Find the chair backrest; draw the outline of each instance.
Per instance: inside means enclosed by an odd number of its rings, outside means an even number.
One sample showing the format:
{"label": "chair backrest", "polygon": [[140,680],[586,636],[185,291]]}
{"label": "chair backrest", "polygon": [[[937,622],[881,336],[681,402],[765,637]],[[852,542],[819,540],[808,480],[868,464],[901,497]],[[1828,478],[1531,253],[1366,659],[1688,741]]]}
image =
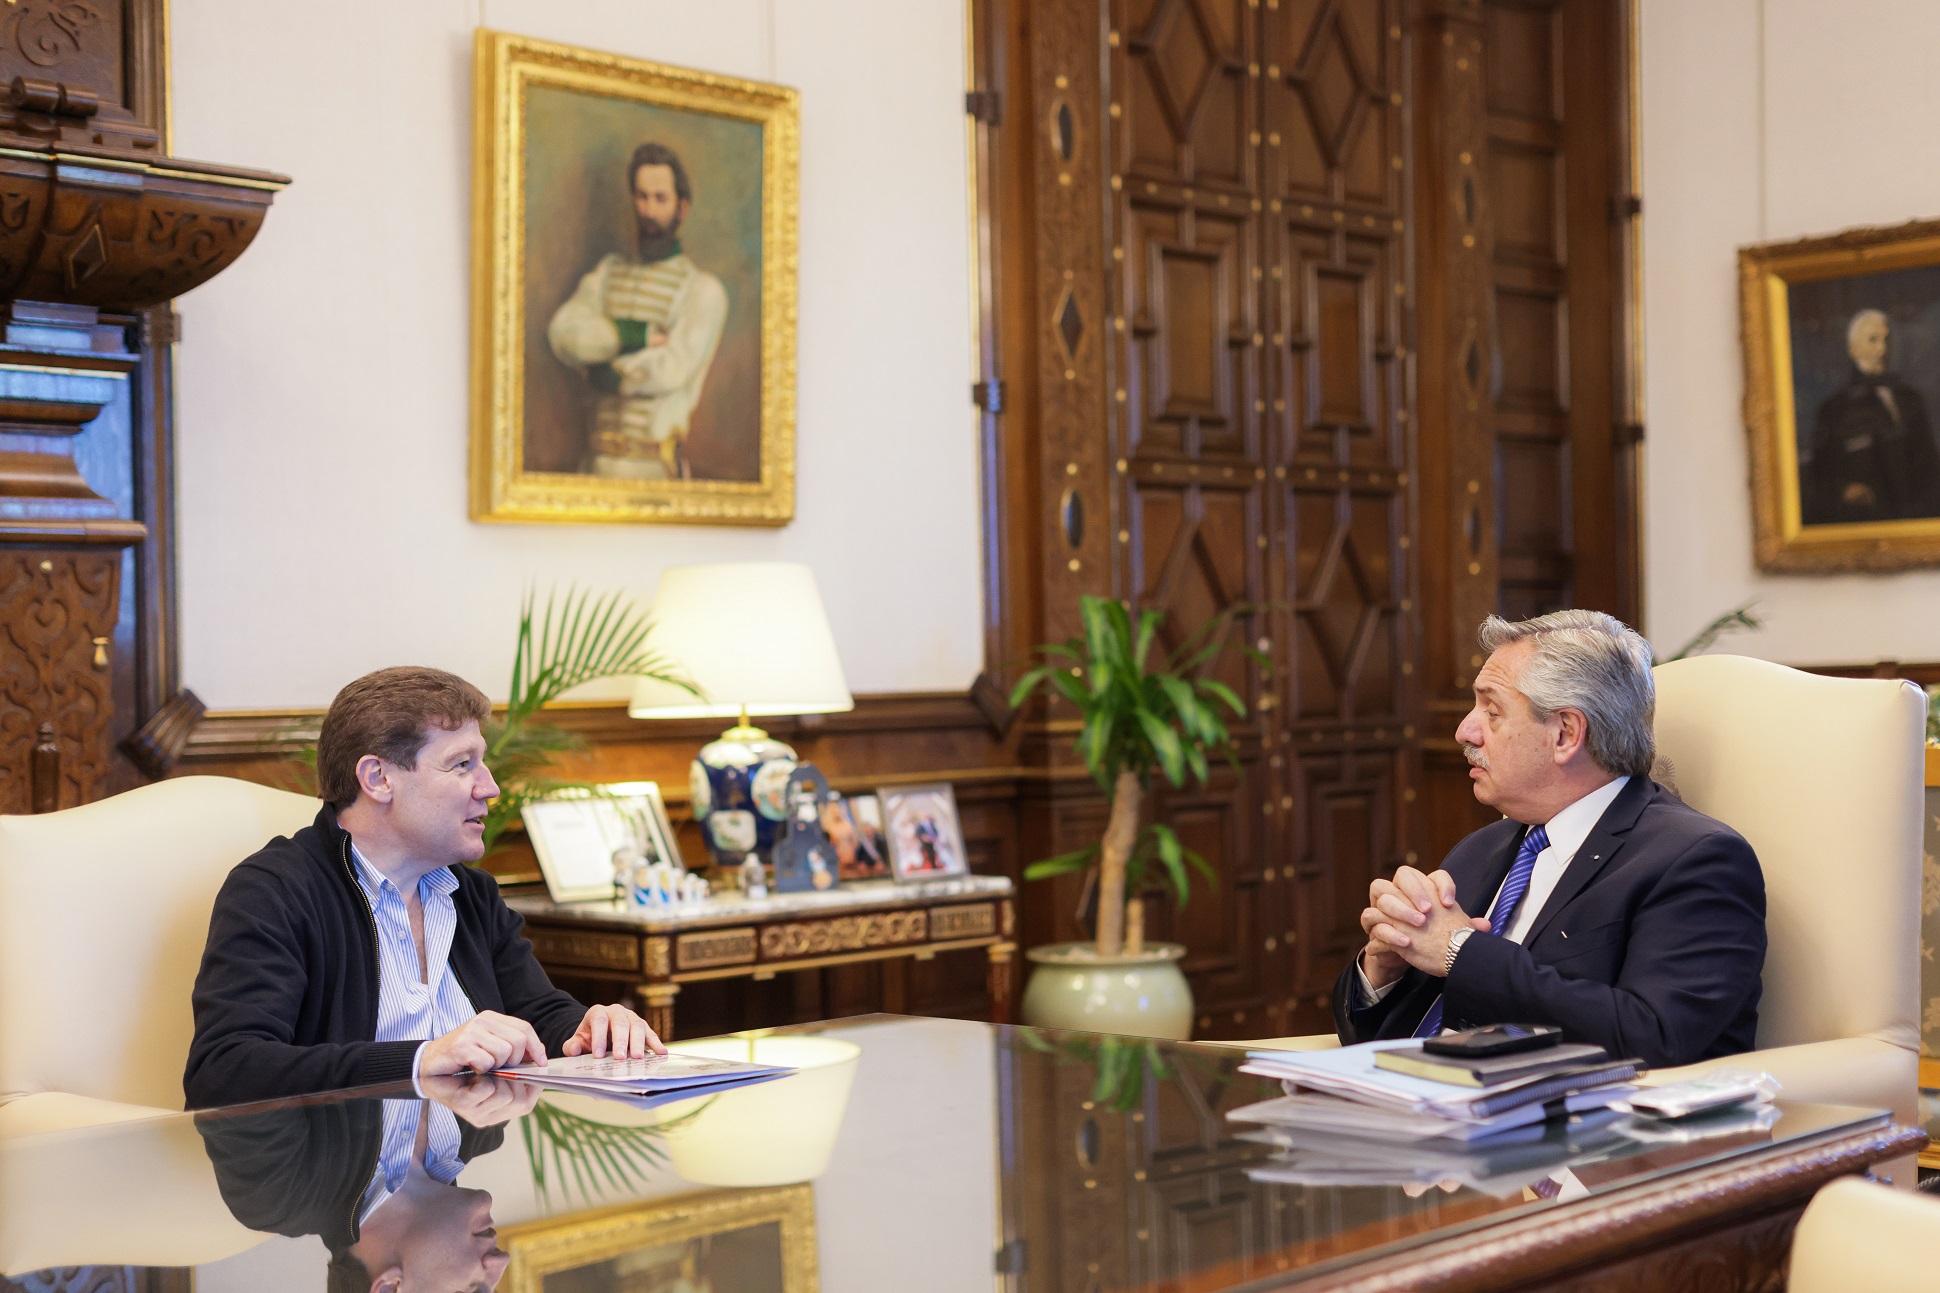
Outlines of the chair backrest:
{"label": "chair backrest", "polygon": [[315,818],[319,800],[224,777],[189,777],[160,782],[81,807],[37,816],[0,816],[0,1095],[51,1090],[164,1108],[182,1108],[182,1075],[192,1034],[191,989],[203,951],[213,899],[230,869],[276,836],[291,834]]}
{"label": "chair backrest", "polygon": [[1756,849],[1766,882],[1768,945],[1758,1031],[1760,1048],[1864,1036],[1917,1050],[1924,761],[1924,696],[1908,682],[1825,678],[1753,658],[1714,656],[1671,662],[1656,669],[1658,754],[1672,762],[1678,791],[1688,805],[1737,829]]}
{"label": "chair backrest", "polygon": [[1857,1289],[1913,1289],[1932,1286],[1934,1248],[1940,1244],[1940,1199],[1848,1177],[1832,1181],[1819,1190],[1804,1212],[1796,1228],[1786,1284],[1789,1293],[1845,1293]]}

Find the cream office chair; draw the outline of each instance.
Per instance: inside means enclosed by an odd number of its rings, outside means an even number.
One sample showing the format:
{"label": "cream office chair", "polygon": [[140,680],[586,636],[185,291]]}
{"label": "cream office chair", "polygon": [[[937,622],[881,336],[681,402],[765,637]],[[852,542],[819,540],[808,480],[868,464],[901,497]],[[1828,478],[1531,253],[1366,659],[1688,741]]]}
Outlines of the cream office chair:
{"label": "cream office chair", "polygon": [[231,867],[270,840],[310,824],[321,805],[311,798],[224,777],[191,777],[164,781],[81,807],[38,816],[0,816],[0,1102],[0,1136],[137,1116],[146,1110],[181,1110],[181,1082],[192,1032],[190,998],[215,894]]}
{"label": "cream office chair", "polygon": [[[1792,1099],[1889,1108],[1900,1122],[1917,1126],[1918,997],[1922,842],[1924,698],[1909,682],[1828,678],[1745,657],[1711,656],[1667,663],[1655,669],[1657,746],[1687,804],[1736,828],[1757,850],[1766,881],[1768,946],[1756,1053],[1654,1073],[1652,1083],[1675,1082],[1715,1067],[1758,1068],[1774,1073]],[[1312,1050],[1336,1044],[1330,1034],[1255,1044]],[[1915,1175],[1910,1157],[1878,1170],[1910,1188]]]}
{"label": "cream office chair", "polygon": [[1818,1192],[1805,1210],[1794,1235],[1787,1285],[1788,1293],[1847,1293],[1851,1290],[1908,1290],[1932,1287],[1935,1273],[1934,1253],[1940,1250],[1940,1198],[1888,1189],[1852,1177],[1831,1182]]}

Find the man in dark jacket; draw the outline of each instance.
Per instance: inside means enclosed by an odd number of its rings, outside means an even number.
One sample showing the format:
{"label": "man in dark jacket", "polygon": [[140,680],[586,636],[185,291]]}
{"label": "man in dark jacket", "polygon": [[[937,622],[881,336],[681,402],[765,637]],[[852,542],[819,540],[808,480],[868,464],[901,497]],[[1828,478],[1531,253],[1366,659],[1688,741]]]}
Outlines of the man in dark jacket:
{"label": "man in dark jacket", "polygon": [[1513,625],[1492,616],[1481,628],[1481,644],[1491,655],[1474,680],[1475,706],[1458,729],[1477,799],[1506,815],[1461,841],[1432,876],[1407,866],[1373,885],[1361,922],[1370,942],[1338,979],[1332,1001],[1342,1042],[1430,1035],[1442,1029],[1515,1022],[1558,1026],[1568,1041],[1592,1043],[1660,1067],[1753,1050],[1766,939],[1763,877],[1751,846],[1728,826],[1697,813],[1652,781],[1654,692],[1649,646],[1607,614],[1569,609]]}
{"label": "man in dark jacket", "polygon": [[641,1017],[622,1005],[584,1007],[549,982],[491,876],[468,865],[482,857],[485,807],[499,791],[483,761],[489,701],[468,682],[438,670],[400,667],[367,675],[341,690],[323,721],[316,754],[323,807],[312,826],[272,842],[232,870],[217,898],[193,998],[195,1031],[183,1080],[188,1108],[199,1108],[543,1061],[551,1054],[642,1055],[664,1049]]}

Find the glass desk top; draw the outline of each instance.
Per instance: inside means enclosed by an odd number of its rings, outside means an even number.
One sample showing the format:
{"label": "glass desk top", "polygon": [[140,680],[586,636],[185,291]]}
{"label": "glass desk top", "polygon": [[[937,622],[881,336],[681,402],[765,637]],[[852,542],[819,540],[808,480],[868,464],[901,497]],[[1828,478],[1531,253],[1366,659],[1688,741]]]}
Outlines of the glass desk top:
{"label": "glass desk top", "polygon": [[647,1109],[501,1082],[448,1080],[429,1103],[398,1087],[0,1139],[0,1274],[35,1289],[30,1272],[84,1266],[154,1268],[144,1281],[86,1287],[188,1290],[199,1292],[365,1288],[389,1269],[403,1273],[403,1288],[672,1293],[875,1292],[925,1290],[1233,1289],[1316,1274],[1669,1175],[1884,1123],[1877,1111],[1797,1104],[1703,1125],[1698,1136],[1641,1133],[1627,1119],[1575,1121],[1462,1159],[1327,1145],[1292,1172],[1225,1111],[1281,1093],[1277,1082],[1237,1073],[1243,1051],[930,1019],[874,1016],[686,1045],[802,1067],[794,1077]]}

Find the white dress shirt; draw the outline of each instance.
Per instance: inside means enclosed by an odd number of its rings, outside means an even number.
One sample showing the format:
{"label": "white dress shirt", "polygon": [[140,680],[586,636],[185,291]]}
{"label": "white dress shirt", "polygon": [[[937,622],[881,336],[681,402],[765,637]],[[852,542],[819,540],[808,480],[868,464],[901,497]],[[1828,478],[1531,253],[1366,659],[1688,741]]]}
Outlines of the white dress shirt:
{"label": "white dress shirt", "polygon": [[[1513,943],[1522,943],[1584,841],[1628,781],[1629,776],[1621,776],[1582,797],[1555,814],[1545,826],[1549,846],[1538,855],[1531,872],[1529,886],[1504,937]],[[1380,1002],[1399,982],[1399,978],[1380,989],[1372,988],[1360,958],[1356,958],[1356,967],[1363,1006]],[[1483,914],[1492,918],[1495,900],[1492,896],[1489,909]]]}

